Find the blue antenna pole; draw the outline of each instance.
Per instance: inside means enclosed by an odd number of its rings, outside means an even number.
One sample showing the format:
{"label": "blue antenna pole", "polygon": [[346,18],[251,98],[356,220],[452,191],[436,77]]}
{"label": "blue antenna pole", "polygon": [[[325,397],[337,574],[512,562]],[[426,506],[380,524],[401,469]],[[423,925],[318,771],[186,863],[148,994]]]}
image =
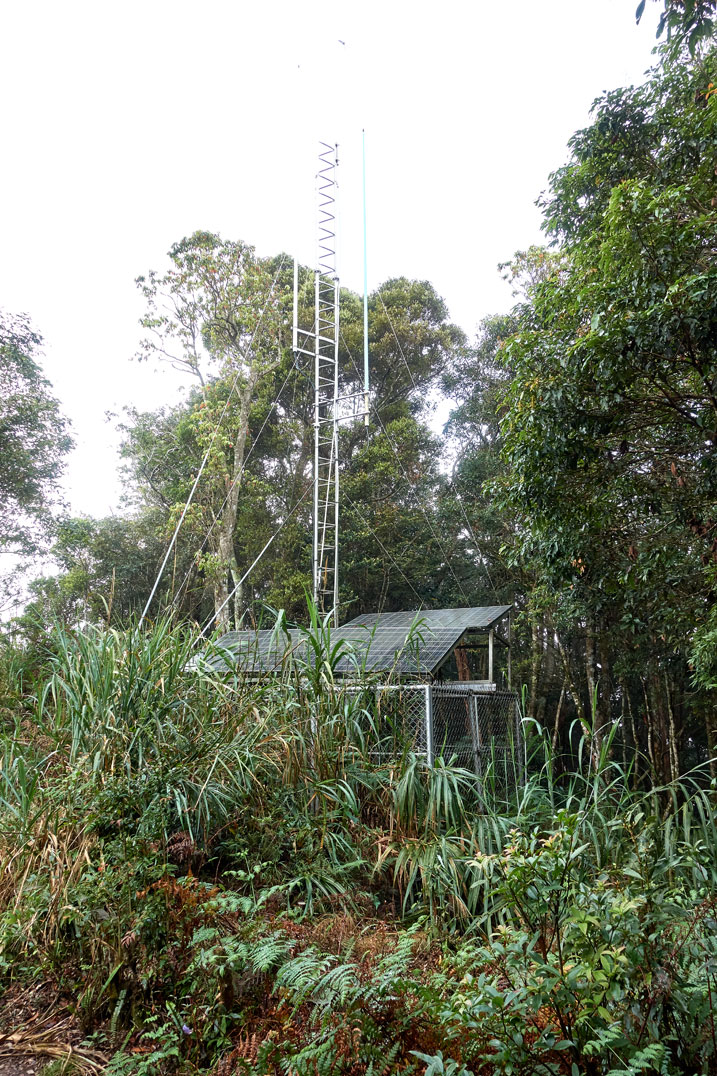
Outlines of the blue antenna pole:
{"label": "blue antenna pole", "polygon": [[369,427],[369,360],[368,337],[368,302],[367,279],[367,224],[366,201],[366,166],[365,143],[365,129],[362,133],[363,167],[363,229],[364,251],[364,284],[363,307],[363,331],[364,353],[364,426]]}

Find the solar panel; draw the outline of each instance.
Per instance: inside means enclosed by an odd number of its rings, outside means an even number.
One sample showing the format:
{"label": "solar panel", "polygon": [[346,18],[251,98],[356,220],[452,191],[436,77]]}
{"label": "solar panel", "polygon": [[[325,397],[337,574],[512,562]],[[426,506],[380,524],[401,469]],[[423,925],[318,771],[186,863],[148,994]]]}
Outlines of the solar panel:
{"label": "solar panel", "polygon": [[403,673],[421,674],[430,672],[439,666],[463,633],[454,629],[424,629],[414,633],[407,645],[408,630],[404,627],[390,627],[380,623],[372,628],[351,624],[335,630],[331,635],[334,640],[342,639],[352,647],[353,655],[342,658],[337,667],[340,672],[353,671],[357,665],[370,671],[395,669]]}
{"label": "solar panel", "polygon": [[[487,630],[510,611],[510,605],[459,609],[408,611],[362,615],[331,632],[331,644],[345,643],[346,647],[336,663],[336,671],[343,674],[358,674],[362,671],[394,671],[403,675],[425,675],[436,671],[451,652],[466,630]],[[235,667],[251,675],[275,671],[291,656],[305,661],[309,653],[304,632],[292,628],[288,633],[269,630],[228,632],[207,649],[203,657],[205,663],[218,670]]]}
{"label": "solar panel", "polygon": [[278,669],[288,655],[294,653],[302,653],[305,649],[305,637],[299,630],[290,630],[288,639],[285,633],[277,633],[272,630],[260,630],[256,631],[237,631],[226,633],[208,647],[203,656],[203,662],[218,670],[236,667],[245,672],[265,672]]}

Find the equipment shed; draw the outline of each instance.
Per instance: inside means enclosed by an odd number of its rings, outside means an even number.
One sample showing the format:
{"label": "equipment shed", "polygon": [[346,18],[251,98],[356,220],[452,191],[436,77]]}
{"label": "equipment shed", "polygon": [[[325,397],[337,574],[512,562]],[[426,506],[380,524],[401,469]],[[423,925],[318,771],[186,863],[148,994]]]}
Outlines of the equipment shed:
{"label": "equipment shed", "polygon": [[[329,629],[333,674],[366,705],[368,696],[379,723],[399,724],[431,765],[438,756],[473,770],[480,779],[505,787],[519,779],[522,772],[522,734],[517,695],[511,691],[510,643],[512,606],[498,606],[364,613],[338,628]],[[217,670],[224,668],[254,678],[271,677],[295,663],[305,667],[313,661],[313,644],[306,628],[229,631],[215,641],[199,660]]]}

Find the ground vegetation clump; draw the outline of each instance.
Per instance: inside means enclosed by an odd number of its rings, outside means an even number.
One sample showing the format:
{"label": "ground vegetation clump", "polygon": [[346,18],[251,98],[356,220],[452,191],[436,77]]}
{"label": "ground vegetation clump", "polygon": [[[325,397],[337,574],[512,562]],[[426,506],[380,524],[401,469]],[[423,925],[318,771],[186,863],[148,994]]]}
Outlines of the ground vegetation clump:
{"label": "ground vegetation clump", "polygon": [[261,684],[196,669],[192,635],[164,621],[147,630],[53,631],[41,656],[4,653],[2,757],[0,772],[0,963],[2,979],[0,1055],[36,1052],[62,1071],[116,1073],[415,1073],[703,1072],[715,1067],[714,997],[717,990],[717,834],[711,792],[698,773],[661,788],[637,792],[603,736],[597,761],[586,734],[571,777],[557,779],[547,743],[537,736],[526,782],[506,792],[489,780],[479,796],[473,776],[442,758],[429,770],[398,729],[382,729],[364,696],[348,692],[332,674],[342,650],[315,616],[307,658]]}

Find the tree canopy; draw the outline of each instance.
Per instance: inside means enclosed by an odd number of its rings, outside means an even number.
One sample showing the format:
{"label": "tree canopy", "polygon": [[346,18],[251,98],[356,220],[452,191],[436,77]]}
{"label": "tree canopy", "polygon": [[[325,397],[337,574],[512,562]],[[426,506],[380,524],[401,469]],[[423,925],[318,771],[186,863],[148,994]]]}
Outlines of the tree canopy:
{"label": "tree canopy", "polygon": [[[717,553],[717,456],[717,216],[715,192],[717,117],[714,51],[696,59],[668,52],[643,86],[608,93],[595,104],[592,126],[572,137],[570,162],[551,176],[550,191],[542,198],[547,233],[559,247],[559,256],[545,254],[545,271],[527,279],[525,299],[516,310],[517,324],[499,354],[512,379],[503,404],[504,471],[495,484],[506,510],[518,514],[514,546],[520,559],[534,563],[571,617],[583,619],[593,651],[592,679],[597,685],[608,669],[608,650],[623,672],[649,670],[653,705],[673,721],[675,704],[664,675],[672,663],[696,660],[704,667],[706,655],[696,644],[713,623]],[[609,714],[611,689],[606,682],[598,689],[606,720]],[[675,729],[664,738],[674,743]]]}
{"label": "tree canopy", "polygon": [[[144,353],[155,351],[197,374],[198,386],[175,410],[151,413],[129,412],[124,425],[123,458],[134,508],[160,509],[166,521],[165,541],[187,499],[208,447],[212,450],[181,532],[178,573],[173,571],[174,603],[189,613],[206,619],[206,586],[231,571],[235,583],[254,564],[250,575],[234,596],[232,618],[235,623],[248,607],[263,602],[299,616],[311,578],[310,482],[313,447],[313,375],[309,364],[293,359],[287,327],[292,275],[287,259],[277,258],[263,265],[273,284],[251,299],[259,309],[271,290],[275,331],[274,347],[252,379],[243,368],[219,360],[217,349],[204,355],[208,321],[216,315],[175,267],[162,279],[139,280],[152,308],[143,321],[149,333]],[[396,278],[381,285],[369,298],[370,349],[375,408],[368,432],[360,419],[342,424],[340,451],[343,475],[341,603],[355,611],[387,604],[419,604],[437,588],[454,593],[457,586],[455,536],[440,533],[438,499],[444,484],[438,468],[439,446],[426,424],[431,396],[465,344],[465,336],[449,319],[446,305],[429,282]],[[343,290],[339,355],[341,392],[348,394],[361,388],[362,312],[359,297]],[[210,279],[213,288],[238,288],[234,265],[214,262],[215,252],[230,246],[217,238],[198,235],[173,247],[173,261],[198,244],[211,246]],[[301,321],[311,323],[313,271],[300,269]],[[414,559],[410,586],[400,564]],[[179,309],[181,316],[159,314],[160,294],[165,309]],[[216,542],[217,531],[227,536],[223,553]],[[271,548],[253,564],[268,542]],[[258,335],[247,346],[256,349]]]}
{"label": "tree canopy", "polygon": [[[43,375],[39,360],[43,340],[25,315],[13,315],[0,311],[0,553],[15,566],[17,557],[40,552],[62,498],[58,483],[64,468],[64,457],[72,446],[68,422],[61,413],[59,404],[52,393],[50,383]],[[2,570],[6,580],[9,573],[6,562]]]}
{"label": "tree canopy", "polygon": [[683,62],[671,62],[639,89],[608,94],[596,107],[593,126],[572,139],[572,162],[554,174],[545,206],[548,232],[561,239],[566,260],[536,283],[521,313],[519,329],[505,345],[505,360],[514,374],[505,422],[505,450],[510,469],[504,485],[509,501],[525,512],[529,525],[524,544],[536,548],[562,576],[601,592],[606,600],[617,591],[640,594],[634,620],[644,621],[647,581],[659,588],[682,581],[691,592],[698,574],[704,578],[702,593],[706,595],[717,542],[713,509],[716,491],[717,377],[717,214],[713,204],[717,99],[708,89],[714,68],[707,60],[695,69]]}

